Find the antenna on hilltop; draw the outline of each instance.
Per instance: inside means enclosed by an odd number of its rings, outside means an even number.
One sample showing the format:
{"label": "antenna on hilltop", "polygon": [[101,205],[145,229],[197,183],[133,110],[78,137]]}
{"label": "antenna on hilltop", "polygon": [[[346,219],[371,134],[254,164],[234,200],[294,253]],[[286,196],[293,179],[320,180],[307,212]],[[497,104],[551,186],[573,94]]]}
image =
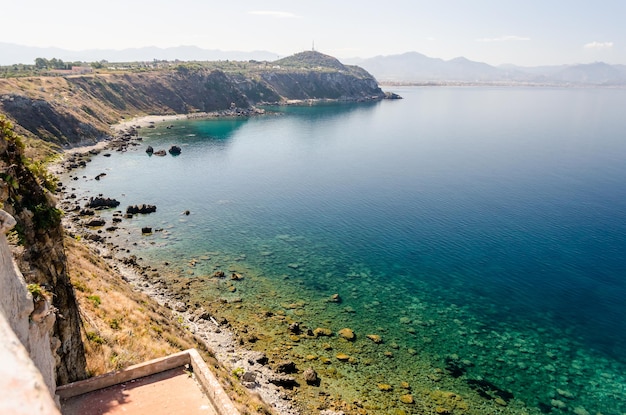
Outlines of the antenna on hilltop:
{"label": "antenna on hilltop", "polygon": [[315,47],[314,40],[312,42],[312,51],[315,51]]}

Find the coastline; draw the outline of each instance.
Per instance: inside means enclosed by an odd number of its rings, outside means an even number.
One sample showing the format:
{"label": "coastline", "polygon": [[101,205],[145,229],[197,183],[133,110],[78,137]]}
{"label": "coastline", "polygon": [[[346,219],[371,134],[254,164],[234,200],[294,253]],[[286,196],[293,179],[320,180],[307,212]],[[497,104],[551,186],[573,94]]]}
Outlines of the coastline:
{"label": "coastline", "polygon": [[[251,350],[241,346],[228,322],[219,322],[203,308],[189,308],[182,302],[174,298],[175,293],[169,290],[164,283],[156,281],[145,272],[146,268],[155,270],[155,264],[140,265],[132,254],[132,246],[119,246],[102,238],[89,237],[97,234],[85,224],[76,210],[68,209],[62,220],[64,231],[70,236],[75,237],[88,246],[91,251],[105,260],[118,274],[120,278],[137,290],[147,295],[170,310],[174,319],[203,341],[207,348],[212,351],[219,363],[231,373],[243,370],[239,377],[242,384],[249,392],[257,395],[279,415],[296,415],[300,413],[289,396],[277,384],[286,377],[274,371],[267,363],[267,357],[262,353]],[[66,162],[80,157],[86,162],[90,162],[90,157],[117,146],[116,138],[128,131],[158,123],[190,118],[189,115],[156,116],[152,115],[133,118],[111,126],[116,135],[92,145],[84,145],[64,150],[59,160],[49,166],[49,170],[56,175],[67,174],[73,169],[67,169]],[[69,190],[62,190],[57,193],[59,201],[57,205],[66,208],[76,203]],[[193,118],[204,117],[208,118],[226,116],[222,113],[193,114]],[[328,415],[334,413],[327,410]]]}

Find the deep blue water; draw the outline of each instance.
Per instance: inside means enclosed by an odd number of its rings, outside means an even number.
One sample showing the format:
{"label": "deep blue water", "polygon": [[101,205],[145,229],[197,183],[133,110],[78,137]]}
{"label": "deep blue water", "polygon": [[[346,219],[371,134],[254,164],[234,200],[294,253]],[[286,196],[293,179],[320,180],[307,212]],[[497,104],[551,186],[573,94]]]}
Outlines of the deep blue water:
{"label": "deep blue water", "polygon": [[[512,330],[547,330],[546,343],[556,335],[570,344],[572,356],[578,350],[619,365],[626,362],[626,116],[626,90],[608,89],[490,88],[436,88],[397,88],[404,100],[365,104],[342,104],[274,109],[283,116],[174,122],[172,129],[141,130],[155,149],[177,144],[183,148],[180,157],[148,157],[142,149],[94,159],[85,172],[90,177],[104,170],[108,176],[99,182],[86,182],[83,188],[121,199],[123,204],[154,203],[159,207],[156,214],[137,219],[135,223],[165,226],[171,234],[166,241],[144,247],[146,256],[178,258],[182,260],[210,251],[243,255],[279,286],[285,273],[291,273],[302,289],[325,296],[348,283],[344,296],[363,290],[384,304],[393,302],[395,307],[381,307],[379,318],[394,320],[401,314],[411,317],[415,298],[459,307],[485,328],[502,324]],[[347,302],[357,310],[356,319],[364,306],[356,293]],[[451,353],[460,345],[441,345],[441,351]],[[260,251],[272,251],[271,262],[259,255]],[[398,333],[398,341],[416,342]],[[193,212],[188,218],[180,215],[185,208]]]}

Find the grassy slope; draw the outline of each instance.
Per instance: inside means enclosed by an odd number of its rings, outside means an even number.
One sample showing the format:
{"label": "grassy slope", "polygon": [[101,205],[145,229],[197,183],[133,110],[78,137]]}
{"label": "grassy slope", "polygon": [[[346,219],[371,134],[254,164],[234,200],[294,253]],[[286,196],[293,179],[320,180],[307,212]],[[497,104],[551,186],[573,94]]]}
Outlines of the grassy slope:
{"label": "grassy slope", "polygon": [[126,282],[85,244],[67,236],[65,240],[65,245],[71,282],[76,291],[81,316],[83,323],[82,333],[85,344],[88,373],[93,376],[102,374],[155,358],[163,356],[190,348],[198,349],[208,365],[212,368],[227,392],[242,414],[266,414],[271,413],[265,404],[257,397],[248,393],[231,374],[223,369],[203,343],[182,327],[172,315],[171,310],[161,306],[148,296],[135,290]]}

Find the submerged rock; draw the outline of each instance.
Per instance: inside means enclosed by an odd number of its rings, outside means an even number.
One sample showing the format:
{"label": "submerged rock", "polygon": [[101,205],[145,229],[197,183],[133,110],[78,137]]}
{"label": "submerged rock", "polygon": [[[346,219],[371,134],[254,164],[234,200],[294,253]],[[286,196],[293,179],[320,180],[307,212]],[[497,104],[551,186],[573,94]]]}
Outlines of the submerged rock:
{"label": "submerged rock", "polygon": [[368,334],[366,337],[374,342],[374,343],[379,344],[383,342],[382,338],[380,335],[372,334]]}
{"label": "submerged rock", "polygon": [[304,379],[307,384],[315,386],[319,386],[320,384],[320,379],[317,373],[313,368],[309,367],[304,371],[303,375]]}
{"label": "submerged rock", "polygon": [[332,330],[325,328],[317,327],[319,328],[314,329],[313,332],[316,337],[320,337],[323,336],[328,337],[332,336]]}
{"label": "submerged rock", "polygon": [[410,394],[405,394],[400,397],[400,401],[405,404],[412,404],[414,403],[414,399],[412,395]]}
{"label": "submerged rock", "polygon": [[352,329],[348,328],[344,328],[338,331],[339,336],[349,341],[353,341],[356,339],[356,335],[354,333]]}
{"label": "submerged rock", "polygon": [[289,331],[295,334],[300,334],[301,331],[299,323],[295,322],[289,325]]}

